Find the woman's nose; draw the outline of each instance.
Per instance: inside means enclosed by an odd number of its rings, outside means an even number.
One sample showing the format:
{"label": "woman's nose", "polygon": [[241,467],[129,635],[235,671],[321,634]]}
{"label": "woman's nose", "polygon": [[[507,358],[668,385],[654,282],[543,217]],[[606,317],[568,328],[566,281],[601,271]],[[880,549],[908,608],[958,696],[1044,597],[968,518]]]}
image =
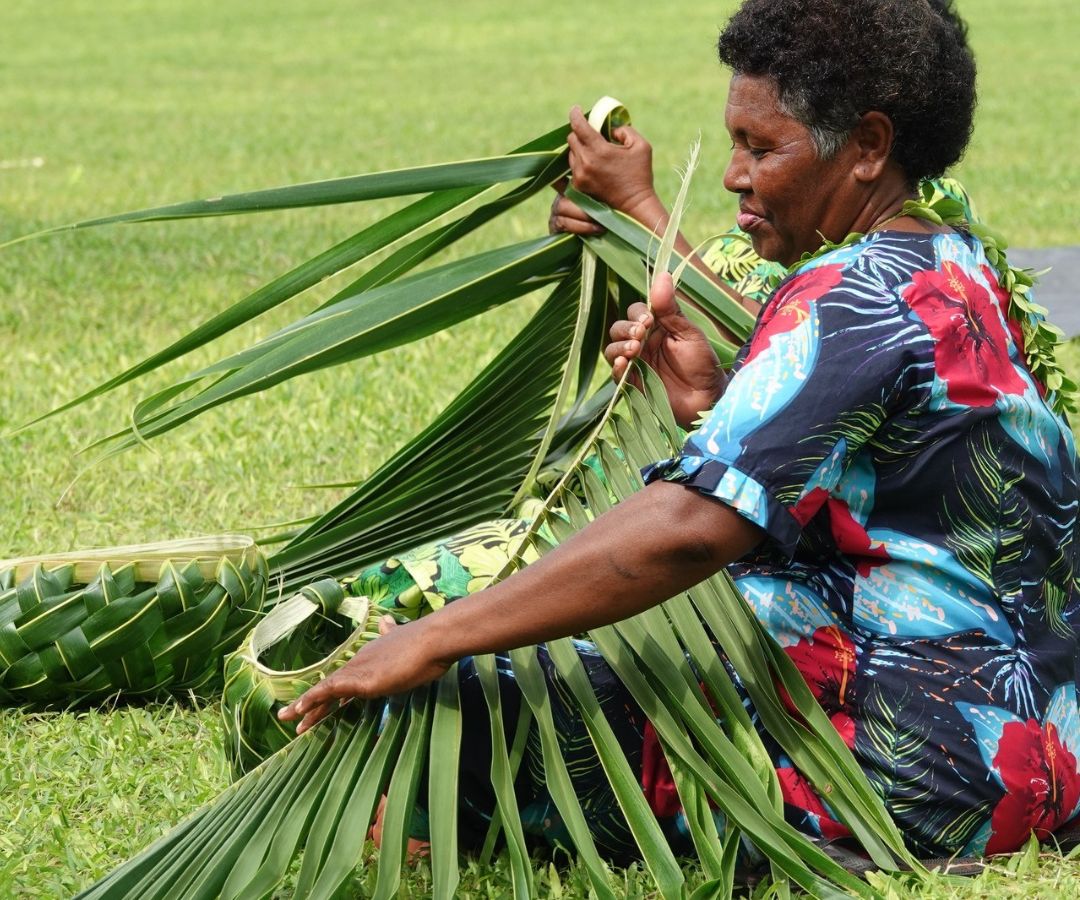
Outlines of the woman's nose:
{"label": "woman's nose", "polygon": [[734,148],[723,178],[723,183],[726,190],[733,193],[745,193],[750,191],[749,171],[745,162],[745,152],[739,148]]}

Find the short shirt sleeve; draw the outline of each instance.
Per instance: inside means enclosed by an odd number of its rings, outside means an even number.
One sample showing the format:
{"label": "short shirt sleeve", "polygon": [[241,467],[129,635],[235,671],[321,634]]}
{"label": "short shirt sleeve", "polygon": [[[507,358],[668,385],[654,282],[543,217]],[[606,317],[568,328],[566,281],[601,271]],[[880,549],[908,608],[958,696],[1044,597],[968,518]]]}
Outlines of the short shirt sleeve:
{"label": "short shirt sleeve", "polygon": [[825,255],[783,282],[763,309],[750,340],[740,352],[724,395],[689,437],[679,456],[653,465],[644,472],[646,481],[662,479],[688,485],[723,502],[763,529],[786,557],[792,556],[804,525],[818,512],[854,456],[898,406],[910,401],[905,373],[920,363],[924,332],[910,317],[896,290],[875,264],[860,264],[857,246]]}

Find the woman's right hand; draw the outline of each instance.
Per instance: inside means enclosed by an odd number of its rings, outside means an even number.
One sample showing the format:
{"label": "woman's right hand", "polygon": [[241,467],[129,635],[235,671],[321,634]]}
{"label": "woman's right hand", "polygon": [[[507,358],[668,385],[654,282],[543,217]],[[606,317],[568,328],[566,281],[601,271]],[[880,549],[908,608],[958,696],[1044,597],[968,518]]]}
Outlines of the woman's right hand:
{"label": "woman's right hand", "polygon": [[650,297],[652,309],[642,302],[630,306],[625,320],[616,321],[609,330],[611,342],[604,351],[605,358],[612,368],[612,379],[619,380],[632,360],[639,358],[657,372],[665,386],[677,423],[684,428],[690,428],[701,412],[711,408],[720,397],[726,385],[726,379],[714,350],[703,332],[683,315],[677,303],[670,274],[661,273],[655,279]]}
{"label": "woman's right hand", "polygon": [[[655,229],[666,221],[667,212],[654,189],[651,145],[631,126],[623,126],[613,129],[610,142],[590,125],[579,107],[570,110],[569,161],[573,186],[578,190],[635,219],[650,229]],[[583,235],[601,234],[604,230],[575,204],[563,195],[568,181],[564,179],[554,185],[557,195],[552,205],[549,226],[550,233],[568,232]]]}

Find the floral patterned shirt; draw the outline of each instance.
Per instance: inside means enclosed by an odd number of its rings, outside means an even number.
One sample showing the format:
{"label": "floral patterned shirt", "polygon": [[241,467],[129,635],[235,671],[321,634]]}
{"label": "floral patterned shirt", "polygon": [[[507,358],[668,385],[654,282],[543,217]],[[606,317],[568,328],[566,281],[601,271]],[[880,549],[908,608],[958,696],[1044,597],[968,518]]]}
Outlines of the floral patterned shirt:
{"label": "floral patterned shirt", "polygon": [[[1080,811],[1080,716],[1077,705],[1077,475],[1073,439],[1066,422],[1051,412],[1022,360],[1002,292],[977,240],[963,235],[880,232],[809,262],[781,284],[763,308],[749,342],[741,350],[726,392],[676,459],[658,465],[648,475],[684,483],[720,500],[763,529],[768,539],[731,569],[736,582],[767,628],[796,663],[917,853],[938,854],[1011,851],[1033,832],[1043,837]],[[789,810],[801,826],[831,838],[847,833],[777,748],[778,773]]]}

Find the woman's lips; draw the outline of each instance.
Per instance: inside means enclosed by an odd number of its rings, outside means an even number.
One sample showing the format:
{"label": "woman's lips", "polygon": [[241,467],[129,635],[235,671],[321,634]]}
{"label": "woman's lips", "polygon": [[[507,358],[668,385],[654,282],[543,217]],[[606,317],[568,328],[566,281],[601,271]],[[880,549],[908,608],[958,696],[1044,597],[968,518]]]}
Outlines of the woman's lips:
{"label": "woman's lips", "polygon": [[743,232],[748,232],[754,229],[760,222],[764,221],[762,217],[752,213],[740,211],[737,215],[737,225]]}

